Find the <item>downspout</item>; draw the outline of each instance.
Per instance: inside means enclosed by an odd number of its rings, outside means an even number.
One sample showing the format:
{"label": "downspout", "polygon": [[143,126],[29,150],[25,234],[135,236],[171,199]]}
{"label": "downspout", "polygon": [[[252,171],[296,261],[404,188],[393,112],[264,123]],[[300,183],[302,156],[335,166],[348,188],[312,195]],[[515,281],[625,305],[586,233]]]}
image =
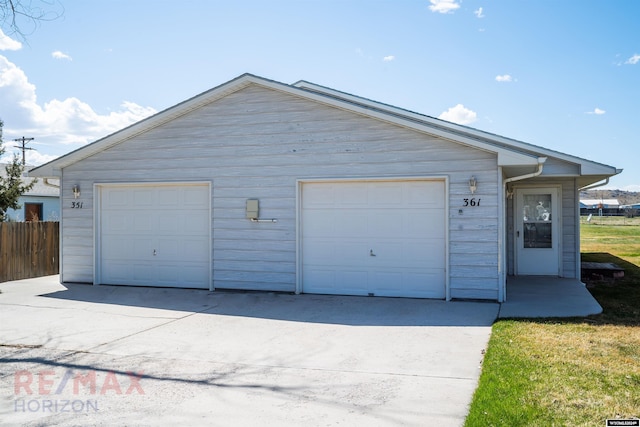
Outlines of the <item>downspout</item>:
{"label": "downspout", "polygon": [[[581,273],[581,265],[580,228],[580,223],[579,219],[576,223],[576,232],[578,237],[575,244],[575,250],[578,255],[576,261],[576,272],[577,276],[580,281],[582,280]],[[578,188],[578,191],[576,195],[577,217],[580,218],[580,208],[579,206],[580,192],[600,187],[608,184],[611,177],[607,177],[604,181],[600,181],[589,185],[584,187]],[[621,170],[616,170],[617,174],[621,172]]]}
{"label": "downspout", "polygon": [[43,178],[43,183],[47,186],[60,189],[60,185],[53,184],[49,182],[49,178]]}
{"label": "downspout", "polygon": [[[506,259],[507,254],[505,234],[506,232],[504,224],[499,228],[501,244],[500,246],[501,254],[499,261],[499,272],[501,284],[499,291],[499,302],[506,302]],[[502,198],[507,194],[507,184],[513,182],[536,177],[542,174],[544,164],[548,157],[538,157],[537,160],[538,164],[535,172],[509,178],[502,181]],[[507,204],[503,203],[503,218],[506,219],[507,213]]]}
{"label": "downspout", "polygon": [[584,191],[599,187],[606,185],[609,183],[609,177],[607,177],[604,182],[597,182],[593,184],[583,187],[582,187],[577,190],[581,191]]}

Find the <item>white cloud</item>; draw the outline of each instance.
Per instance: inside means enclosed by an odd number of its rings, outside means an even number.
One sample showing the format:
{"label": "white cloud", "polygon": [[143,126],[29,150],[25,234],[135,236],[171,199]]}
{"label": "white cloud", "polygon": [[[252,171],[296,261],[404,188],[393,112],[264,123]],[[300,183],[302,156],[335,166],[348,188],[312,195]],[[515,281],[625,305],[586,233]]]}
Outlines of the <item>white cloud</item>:
{"label": "white cloud", "polygon": [[483,9],[482,7],[478,7],[480,8],[473,12],[475,14],[477,18],[483,18],[486,16],[483,13]]}
{"label": "white cloud", "polygon": [[625,64],[629,64],[634,65],[640,62],[640,54],[635,54],[629,58],[625,63]]}
{"label": "white cloud", "polygon": [[442,14],[450,13],[454,11],[461,6],[455,0],[430,0],[431,6],[430,4],[429,9],[433,12],[444,13]]}
{"label": "white cloud", "polygon": [[69,151],[60,144],[85,144],[114,132],[155,113],[155,109],[138,105],[127,101],[123,102],[118,110],[107,114],[100,114],[94,111],[91,106],[75,97],[70,97],[63,100],[54,99],[43,104],[38,102],[36,94],[36,86],[32,84],[22,70],[5,57],[0,55],[0,112],[5,125],[4,130],[5,139],[9,139],[14,135],[32,137],[47,149],[40,150],[40,157],[34,157],[30,162],[46,160],[50,156]]}
{"label": "white cloud", "polygon": [[438,118],[444,120],[463,125],[469,124],[475,122],[477,119],[477,113],[465,107],[461,104],[457,104],[456,106],[450,108],[446,111],[439,115]]}
{"label": "white cloud", "polygon": [[495,80],[498,82],[512,82],[513,80],[512,76],[508,74],[503,74],[505,75],[499,75],[495,77]]}
{"label": "white cloud", "polygon": [[0,30],[0,51],[11,50],[16,51],[14,50],[19,50],[22,48],[22,44],[20,42],[13,39],[5,35],[1,29]]}
{"label": "white cloud", "polygon": [[596,107],[594,110],[595,111],[590,111],[585,114],[605,115],[606,111]]}
{"label": "white cloud", "polygon": [[383,59],[383,61],[387,62],[391,62],[391,61],[395,60],[395,56],[393,55],[388,55],[390,56],[385,56]]}
{"label": "white cloud", "polygon": [[53,58],[58,59],[62,59],[72,61],[72,57],[67,54],[66,54],[61,51],[55,51],[51,54]]}

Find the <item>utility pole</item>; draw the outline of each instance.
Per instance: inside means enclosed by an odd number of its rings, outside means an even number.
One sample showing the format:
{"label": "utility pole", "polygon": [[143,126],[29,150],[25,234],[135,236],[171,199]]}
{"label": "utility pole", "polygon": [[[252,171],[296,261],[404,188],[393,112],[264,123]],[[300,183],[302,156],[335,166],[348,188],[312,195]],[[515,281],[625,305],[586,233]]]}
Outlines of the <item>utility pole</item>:
{"label": "utility pole", "polygon": [[20,138],[14,139],[15,142],[21,143],[21,145],[19,145],[13,146],[22,150],[22,162],[23,166],[26,165],[26,161],[25,152],[27,150],[36,150],[33,148],[26,147],[26,144],[35,139],[33,137],[29,138],[24,137]]}

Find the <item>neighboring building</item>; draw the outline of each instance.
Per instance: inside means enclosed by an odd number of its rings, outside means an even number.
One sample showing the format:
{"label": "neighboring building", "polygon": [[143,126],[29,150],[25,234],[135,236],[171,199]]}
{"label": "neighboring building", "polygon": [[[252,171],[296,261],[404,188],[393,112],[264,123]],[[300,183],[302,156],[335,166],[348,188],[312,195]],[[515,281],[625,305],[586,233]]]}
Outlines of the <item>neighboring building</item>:
{"label": "neighboring building", "polygon": [[[58,221],[60,217],[59,188],[59,179],[52,179],[48,181],[51,185],[46,185],[43,179],[38,179],[33,188],[21,196],[19,199],[20,208],[16,210],[12,209],[8,209],[6,214],[8,221],[24,222],[25,221]],[[6,164],[0,164],[0,176],[6,177]],[[35,178],[25,177],[24,179],[25,183],[30,183]]]}
{"label": "neighboring building", "polygon": [[596,215],[615,215],[622,214],[621,207],[617,199],[580,199],[580,211],[581,215],[587,215],[591,214]]}
{"label": "neighboring building", "polygon": [[289,85],[246,74],[30,171],[32,176],[60,178],[62,182],[61,249],[61,281],[100,284],[258,290],[315,293],[436,298],[472,298],[505,301],[508,275],[543,275],[580,278],[579,190],[621,172],[610,166],[426,116],[303,81]]}

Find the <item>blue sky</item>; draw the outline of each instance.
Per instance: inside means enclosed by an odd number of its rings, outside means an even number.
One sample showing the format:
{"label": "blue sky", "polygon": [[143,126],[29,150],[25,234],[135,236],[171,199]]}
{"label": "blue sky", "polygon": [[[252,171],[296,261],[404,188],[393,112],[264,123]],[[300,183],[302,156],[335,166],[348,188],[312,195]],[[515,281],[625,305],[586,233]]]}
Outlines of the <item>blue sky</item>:
{"label": "blue sky", "polygon": [[40,23],[34,28],[24,21],[25,36],[13,35],[5,24],[0,39],[0,117],[4,122],[5,145],[11,149],[13,138],[34,136],[27,162],[38,165],[247,72],[286,83],[306,80],[332,88],[625,169],[622,174],[612,179],[609,187],[640,191],[640,156],[637,149],[640,126],[640,2],[633,0],[594,1],[462,0],[384,0],[211,1],[61,0],[42,4],[51,14],[60,13],[60,18]]}

